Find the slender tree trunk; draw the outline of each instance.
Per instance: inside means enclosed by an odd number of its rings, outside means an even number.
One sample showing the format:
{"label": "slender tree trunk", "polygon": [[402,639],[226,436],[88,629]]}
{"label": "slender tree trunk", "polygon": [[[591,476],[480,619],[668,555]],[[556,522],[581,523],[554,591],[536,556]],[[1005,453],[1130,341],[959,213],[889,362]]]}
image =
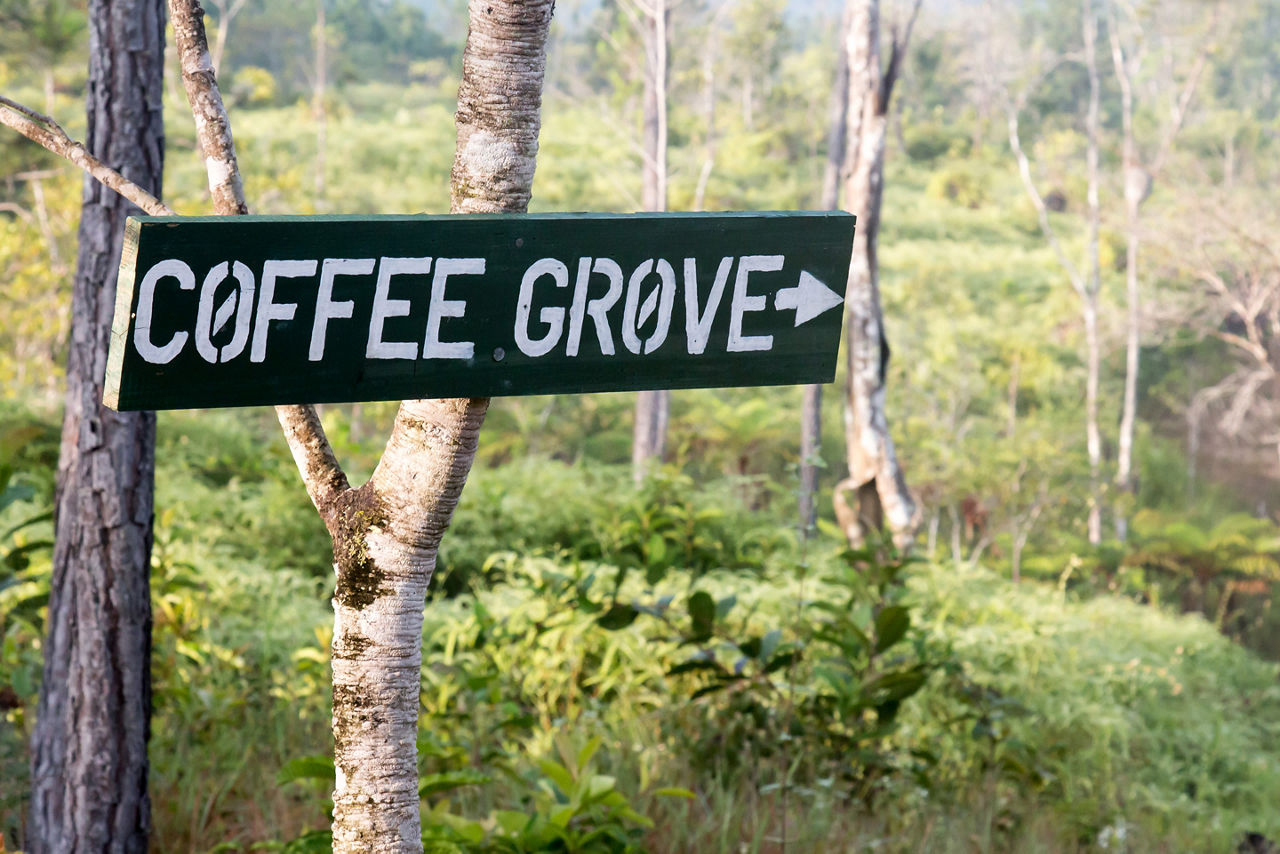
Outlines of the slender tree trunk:
{"label": "slender tree trunk", "polygon": [[317,201],[323,200],[326,184],[325,177],[327,146],[327,113],[325,104],[327,69],[327,46],[325,0],[316,0],[315,49],[315,87],[313,93],[313,117],[316,123],[317,155],[316,153],[314,184]]}
{"label": "slender tree trunk", "polygon": [[877,243],[883,184],[883,170],[888,108],[901,57],[910,39],[910,24],[901,38],[895,33],[888,70],[881,70],[879,0],[851,0],[845,43],[849,68],[849,93],[847,110],[845,204],[858,218],[846,301],[848,370],[845,391],[845,438],[850,476],[835,487],[837,494],[855,491],[859,510],[839,521],[851,544],[863,541],[871,529],[886,522],[897,543],[904,547],[913,536],[918,514],[916,504],[908,489],[888,429],[885,407],[885,381],[889,351],[884,333],[878,285]]}
{"label": "slender tree trunk", "polygon": [[1088,200],[1088,268],[1085,289],[1084,319],[1087,355],[1086,406],[1086,429],[1087,449],[1090,471],[1090,494],[1087,524],[1089,543],[1099,545],[1102,538],[1101,508],[1102,501],[1101,480],[1101,440],[1099,426],[1100,341],[1097,327],[1100,284],[1099,242],[1100,218],[1099,191],[1099,113],[1100,87],[1096,57],[1097,18],[1091,0],[1082,0],[1084,50],[1090,90],[1086,119]]}
{"label": "slender tree trunk", "polygon": [[[1149,176],[1139,163],[1133,121],[1133,91],[1130,66],[1124,56],[1115,16],[1109,13],[1109,33],[1116,76],[1121,89],[1121,113],[1123,138],[1122,169],[1127,232],[1126,271],[1126,295],[1127,299],[1125,383],[1118,439],[1117,468],[1115,481],[1119,497],[1134,491],[1132,465],[1140,359],[1140,341],[1139,242],[1140,208],[1150,187]],[[1122,542],[1127,539],[1128,519],[1122,502],[1117,504],[1114,518],[1116,536]]]}
{"label": "slender tree trunk", "polygon": [[[652,7],[642,6],[643,38],[646,59],[644,83],[642,127],[642,205],[646,211],[665,211],[667,207],[667,17],[666,0],[652,0]],[[634,414],[632,456],[633,479],[637,484],[643,480],[655,460],[661,461],[665,454],[666,438],[670,407],[670,393],[667,389],[638,392]]]}
{"label": "slender tree trunk", "polygon": [[[847,4],[841,20],[835,79],[828,114],[828,140],[827,155],[819,204],[822,209],[833,210],[838,209],[840,181],[845,155],[849,98],[849,69],[848,52],[845,48],[852,4]],[[822,384],[811,384],[804,387],[801,417],[800,479],[799,508],[802,530],[808,532],[816,523],[817,511],[815,498],[817,494],[821,444],[821,424]]]}
{"label": "slender tree trunk", "polygon": [[[146,852],[150,827],[146,756],[151,705],[149,573],[153,515],[155,418],[153,413],[117,413],[102,406],[103,383],[125,218],[138,210],[111,191],[86,178],[73,294],[66,399],[58,473],[55,549],[43,678],[32,746],[32,784],[27,849],[35,854],[100,851]],[[87,150],[154,194],[160,191],[163,153],[162,83],[164,23],[160,0],[91,0],[89,8],[90,53]]]}
{"label": "slender tree trunk", "polygon": [[709,22],[707,39],[704,46],[701,66],[703,83],[703,115],[705,127],[704,148],[704,159],[695,188],[693,210],[698,211],[704,210],[707,187],[715,164],[717,145],[716,110],[716,62],[719,50],[720,20],[732,6],[730,0],[723,0]]}

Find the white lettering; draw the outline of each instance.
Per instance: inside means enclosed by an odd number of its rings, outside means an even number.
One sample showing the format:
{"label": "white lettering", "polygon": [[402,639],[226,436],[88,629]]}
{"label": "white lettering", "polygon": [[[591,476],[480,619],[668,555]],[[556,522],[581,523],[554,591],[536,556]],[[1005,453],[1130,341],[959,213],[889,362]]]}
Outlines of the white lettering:
{"label": "white lettering", "polygon": [[388,298],[391,276],[402,274],[426,274],[430,272],[432,259],[428,257],[384,257],[380,259],[366,354],[369,359],[416,359],[418,346],[412,342],[383,342],[384,325],[386,318],[408,316],[412,302],[408,300],[395,300]]}
{"label": "white lettering", "polygon": [[[565,354],[571,357],[577,357],[585,316],[592,318],[602,354],[612,356],[615,352],[611,330],[608,323],[607,311],[615,305],[622,294],[624,278],[620,266],[610,258],[596,258],[593,265],[591,258],[580,258],[573,301],[570,313],[570,325]],[[587,295],[589,280],[592,273],[608,276],[610,289],[604,295],[588,302]]]}
{"label": "white lettering", "polygon": [[695,258],[686,258],[684,262],[684,287],[687,345],[688,353],[692,355],[703,354],[708,342],[713,321],[724,291],[733,261],[733,257],[724,257],[718,266],[704,310],[699,313],[698,302],[698,284]]}
{"label": "white lettering", "polygon": [[436,262],[431,288],[428,319],[422,354],[424,358],[459,359],[470,359],[474,357],[475,344],[469,341],[443,342],[439,340],[440,323],[443,317],[461,317],[465,316],[466,300],[448,300],[444,298],[449,275],[480,275],[485,273],[485,258],[439,258]]}
{"label": "white lettering", "polygon": [[727,347],[728,352],[766,351],[772,349],[773,335],[755,336],[746,336],[742,335],[743,313],[761,311],[766,308],[767,301],[765,295],[748,296],[747,291],[749,273],[754,272],[773,272],[783,269],[785,257],[781,255],[749,255],[740,257],[731,306],[730,328]]}
{"label": "white lettering", "polygon": [[193,290],[195,286],[194,273],[187,264],[177,259],[167,259],[156,264],[148,271],[139,286],[139,299],[134,328],[134,345],[140,355],[148,362],[154,364],[167,364],[179,354],[187,341],[188,332],[176,332],[166,345],[156,346],[150,339],[155,287],[160,279],[168,277],[177,278],[180,290]]}
{"label": "white lettering", "polygon": [[[668,334],[676,285],[675,273],[670,263],[663,259],[656,259],[656,269],[661,282],[644,301],[643,305],[639,305],[639,296],[644,279],[655,269],[655,260],[649,259],[639,265],[629,279],[623,318],[622,335],[624,344],[632,354],[651,353],[663,344]],[[655,310],[659,311],[654,333],[642,344],[638,336],[639,329],[649,318]]]}
{"label": "white lettering", "polygon": [[372,274],[375,266],[375,259],[371,258],[348,259],[344,258],[325,258],[321,270],[320,281],[309,351],[309,361],[322,361],[326,342],[328,322],[332,319],[348,319],[352,317],[355,302],[347,300],[332,300],[333,281],[338,275],[351,276],[360,276]]}
{"label": "white lettering", "polygon": [[292,278],[316,275],[317,260],[267,260],[264,265],[250,356],[251,361],[257,363],[264,362],[266,355],[266,347],[270,322],[292,320],[297,309],[297,303],[274,303],[274,296],[276,278]]}
{"label": "white lettering", "polygon": [[[200,292],[195,331],[196,350],[209,364],[228,362],[242,353],[248,341],[252,318],[254,297],[256,286],[252,270],[240,261],[235,261],[233,265],[225,261],[214,266],[205,277]],[[239,284],[222,302],[215,313],[213,307],[216,290],[231,273]],[[235,327],[231,340],[219,350],[213,343],[212,338],[223,330],[234,313]]]}
{"label": "white lettering", "polygon": [[562,334],[565,309],[561,307],[543,307],[539,314],[540,321],[548,326],[547,334],[536,340],[530,338],[528,330],[533,297],[533,284],[544,275],[551,275],[557,288],[568,287],[568,267],[562,262],[553,258],[543,258],[533,263],[526,271],[522,280],[518,298],[516,319],[514,332],[517,345],[521,352],[530,357],[544,356],[555,347]]}

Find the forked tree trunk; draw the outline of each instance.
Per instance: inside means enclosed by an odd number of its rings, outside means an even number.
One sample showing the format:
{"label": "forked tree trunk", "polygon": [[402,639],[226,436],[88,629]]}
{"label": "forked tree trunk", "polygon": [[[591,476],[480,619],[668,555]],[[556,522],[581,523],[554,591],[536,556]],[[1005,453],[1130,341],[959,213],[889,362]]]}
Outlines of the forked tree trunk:
{"label": "forked tree trunk", "polygon": [[[892,91],[911,30],[910,23],[901,37],[895,33],[888,68],[881,70],[879,0],[850,0],[845,46],[849,68],[845,170],[845,205],[857,218],[846,306],[847,370],[845,393],[845,438],[850,476],[835,487],[837,519],[850,543],[861,543],[872,530],[886,523],[898,545],[905,546],[913,536],[918,514],[916,504],[908,489],[889,433],[885,407],[885,380],[889,352],[884,333],[878,285],[877,243],[883,185],[883,171],[888,110]],[[845,496],[850,492],[857,497],[852,506]],[[920,6],[916,2],[910,22]]]}
{"label": "forked tree trunk", "polygon": [[[369,483],[338,504],[336,518],[329,521],[338,573],[333,650],[335,763],[339,775],[335,793],[334,852],[421,851],[416,746],[420,675],[422,611],[440,540],[451,518],[472,463],[488,399],[404,401],[399,410],[389,442]],[[537,151],[546,42],[554,1],[471,0],[471,20],[458,99],[456,152],[452,177],[452,213],[519,213],[528,207]]]}
{"label": "forked tree trunk", "polygon": [[[86,178],[73,294],[66,399],[58,473],[55,549],[43,677],[32,747],[31,807],[26,849],[35,854],[99,851],[146,852],[150,827],[146,755],[151,705],[149,572],[153,517],[155,414],[117,413],[102,406],[103,383],[125,218],[139,210],[112,191]],[[161,0],[93,0],[89,6],[90,56],[87,100],[89,152],[154,194],[160,191],[163,150],[162,98],[163,20]]]}
{"label": "forked tree trunk", "polygon": [[[281,425],[308,492],[332,537],[337,578],[332,656],[336,786],[334,794],[333,851],[338,852],[419,852],[421,844],[416,747],[424,599],[435,565],[439,543],[449,523],[473,461],[487,398],[403,401],[381,460],[367,484],[352,490],[332,453],[313,406],[277,406]],[[529,202],[537,150],[547,37],[554,0],[472,0],[456,117],[457,138],[452,177],[452,213],[524,212]],[[186,83],[204,150],[208,153],[216,208],[223,214],[246,211],[227,120],[209,66],[200,8],[193,0],[169,0]]]}

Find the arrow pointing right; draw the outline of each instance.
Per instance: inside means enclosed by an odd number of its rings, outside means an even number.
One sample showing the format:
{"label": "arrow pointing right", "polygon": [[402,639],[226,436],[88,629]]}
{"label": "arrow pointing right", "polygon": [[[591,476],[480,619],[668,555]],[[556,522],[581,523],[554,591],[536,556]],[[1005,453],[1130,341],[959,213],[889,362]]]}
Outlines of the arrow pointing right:
{"label": "arrow pointing right", "polygon": [[802,270],[797,286],[777,291],[775,298],[775,308],[779,310],[795,309],[796,315],[794,326],[797,327],[843,303],[845,299],[814,276]]}

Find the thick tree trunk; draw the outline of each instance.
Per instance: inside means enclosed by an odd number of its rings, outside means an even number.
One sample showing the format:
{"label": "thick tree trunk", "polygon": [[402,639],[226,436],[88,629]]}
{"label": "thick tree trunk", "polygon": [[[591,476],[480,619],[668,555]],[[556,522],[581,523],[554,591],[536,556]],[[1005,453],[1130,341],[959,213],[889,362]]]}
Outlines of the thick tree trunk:
{"label": "thick tree trunk", "polygon": [[[646,58],[642,110],[642,205],[646,211],[665,211],[667,207],[667,15],[666,0],[652,0],[652,6],[642,6],[643,43]],[[634,414],[632,458],[633,478],[637,484],[643,480],[655,460],[660,461],[664,457],[670,406],[670,392],[665,389],[638,392]]]}
{"label": "thick tree trunk", "polygon": [[847,369],[845,393],[845,437],[850,477],[836,486],[836,494],[857,491],[859,510],[843,519],[842,526],[850,543],[862,543],[871,527],[886,523],[899,546],[905,546],[913,536],[917,517],[916,504],[908,489],[889,433],[885,408],[885,378],[889,353],[884,333],[878,285],[877,241],[882,197],[883,171],[888,106],[899,63],[911,30],[901,42],[895,37],[888,71],[881,70],[878,0],[851,0],[845,42],[849,69],[847,112],[845,206],[858,217],[846,305]]}
{"label": "thick tree trunk", "polygon": [[[43,680],[32,747],[31,811],[26,846],[30,852],[146,852],[150,825],[146,756],[151,701],[149,567],[152,539],[155,420],[153,413],[117,413],[102,406],[103,383],[125,218],[138,209],[96,182],[86,178],[72,306],[72,324],[57,495],[56,540]],[[163,148],[162,100],[163,16],[160,0],[92,0],[89,7],[90,49],[87,150],[154,194],[160,191]]]}

